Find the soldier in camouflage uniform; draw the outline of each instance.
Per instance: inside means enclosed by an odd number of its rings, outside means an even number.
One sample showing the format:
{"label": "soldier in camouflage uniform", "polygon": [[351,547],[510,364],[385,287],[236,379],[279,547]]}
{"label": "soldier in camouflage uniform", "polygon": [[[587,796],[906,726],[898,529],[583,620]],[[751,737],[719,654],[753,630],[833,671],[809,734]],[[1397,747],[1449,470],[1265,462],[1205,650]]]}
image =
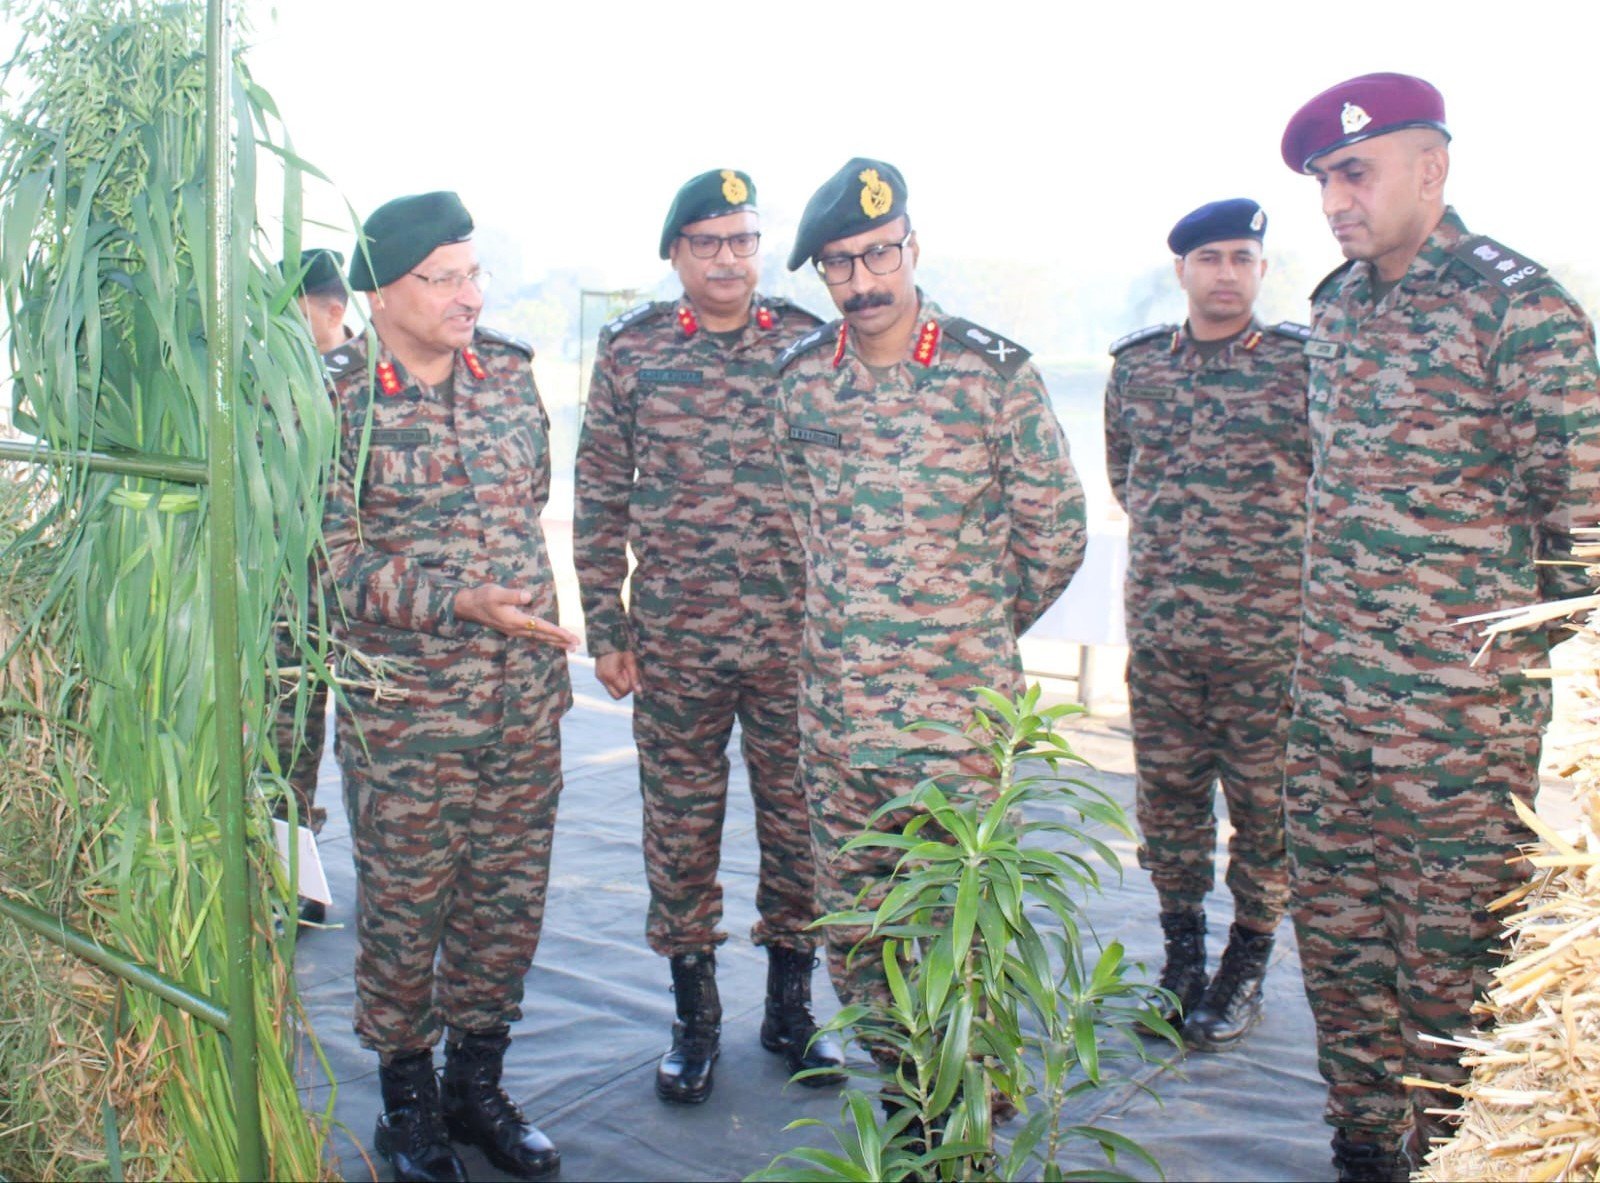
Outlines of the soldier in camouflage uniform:
{"label": "soldier in camouflage uniform", "polygon": [[[969,721],[980,686],[1015,695],[1023,686],[1017,639],[1059,596],[1082,561],[1086,543],[1082,492],[1040,375],[1022,348],[989,330],[944,313],[915,286],[918,247],[906,211],[905,181],[891,164],[855,158],[826,183],[806,206],[788,267],[813,260],[843,317],[797,341],[780,357],[781,401],[777,427],[784,482],[806,554],[806,587],[800,707],[801,775],[810,814],[822,911],[851,909],[863,888],[874,907],[897,858],[892,851],[842,849],[879,807],[930,775],[990,770],[953,736],[901,728],[919,718],[960,726]],[[881,957],[870,945],[849,956],[864,930],[830,926],[825,932],[830,972],[841,999],[852,1004],[887,1000]],[[898,830],[908,818],[891,815],[881,828]]]}
{"label": "soldier in camouflage uniform", "polygon": [[[1130,708],[1135,744],[1140,864],[1150,871],[1159,901],[1167,952],[1161,982],[1180,1002],[1167,1019],[1180,1020],[1188,1045],[1213,1052],[1238,1042],[1260,1019],[1264,974],[1288,895],[1282,816],[1283,761],[1288,719],[1288,684],[1297,633],[1306,482],[1310,466],[1305,407],[1304,325],[1258,323],[1252,308],[1267,266],[1261,250],[1267,218],[1254,200],[1236,199],[1205,205],[1180,219],[1167,239],[1190,312],[1186,323],[1144,329],[1117,342],[1105,402],[1107,468],[1113,492],[1130,517],[1130,560],[1126,583]],[[1232,827],[1227,878],[1236,917],[1215,977],[1206,982],[1203,903],[1214,879],[1214,784],[1221,779]]]}
{"label": "soldier in camouflage uniform", "polygon": [[[478,268],[469,214],[452,193],[434,193],[392,200],[368,217],[350,274],[353,289],[370,293],[375,335],[327,354],[340,414],[340,451],[326,510],[325,535],[349,645],[399,663],[390,696],[356,695],[339,719],[341,761],[357,871],[356,1031],[380,1055],[384,1106],[373,1144],[401,1179],[463,1179],[451,1140],[476,1145],[500,1168],[523,1178],[541,1178],[559,1167],[559,1155],[498,1085],[503,1059],[539,936],[561,772],[558,721],[571,702],[565,655],[578,639],[555,624],[556,593],[539,519],[549,487],[548,421],[531,373],[531,348],[476,325],[487,276]],[[442,1105],[431,1049],[447,1033]]]}
{"label": "soldier in camouflage uniform", "polygon": [[1426,1040],[1461,1033],[1494,962],[1497,927],[1488,905],[1523,880],[1523,868],[1507,861],[1530,835],[1513,808],[1536,793],[1541,731],[1550,716],[1550,684],[1523,671],[1547,665],[1548,636],[1521,632],[1474,659],[1478,644],[1462,617],[1586,592],[1584,571],[1569,560],[1574,526],[1593,524],[1600,499],[1600,389],[1593,328],[1572,298],[1535,263],[1468,229],[1443,196],[1449,164],[1442,98],[1422,79],[1383,73],[1346,81],[1313,99],[1291,119],[1282,142],[1285,163],[1322,184],[1324,213],[1348,261],[1314,292],[1309,405],[1313,455],[1302,627],[1286,779],[1286,816],[1294,912],[1341,1179],[1377,1178],[1404,1171],[1438,1121],[1424,1110],[1454,1103],[1443,1090],[1406,1091],[1407,1074],[1447,1086],[1465,1079],[1458,1050]]}
{"label": "soldier in camouflage uniform", "polygon": [[[754,184],[745,173],[725,169],[708,171],[684,183],[668,211],[659,248],[683,281],[683,298],[641,305],[604,327],[601,334],[576,464],[576,564],[596,674],[615,699],[632,692],[644,811],[643,850],[650,895],[646,935],[651,948],[670,959],[677,1013],[672,1044],[657,1070],[656,1090],[663,1100],[693,1104],[709,1097],[721,1026],[714,949],[725,940],[718,869],[729,773],[726,750],[736,717],[754,799],[760,863],[753,942],[769,951],[769,975],[762,1043],[787,1057],[790,1069],[837,1069],[843,1061],[835,1040],[818,1040],[809,1007],[815,938],[805,929],[816,917],[811,854],[803,801],[797,783],[797,668],[803,576],[799,544],[784,506],[772,440],[776,353],[819,321],[801,308],[755,293],[760,235]],[[628,546],[637,560],[624,609]]]}

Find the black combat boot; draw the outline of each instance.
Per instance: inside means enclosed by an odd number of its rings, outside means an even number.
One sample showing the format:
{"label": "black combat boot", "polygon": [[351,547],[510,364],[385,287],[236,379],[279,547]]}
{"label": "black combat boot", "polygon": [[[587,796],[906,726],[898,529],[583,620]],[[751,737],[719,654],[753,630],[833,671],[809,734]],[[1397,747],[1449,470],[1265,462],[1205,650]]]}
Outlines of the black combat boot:
{"label": "black combat boot", "polygon": [[1184,1022],[1183,1035],[1188,1046],[1204,1051],[1220,1052],[1238,1043],[1260,1021],[1263,1005],[1262,985],[1274,944],[1274,934],[1253,932],[1235,923],[1231,928],[1228,943],[1221,957],[1218,970],[1208,986],[1200,1003]]}
{"label": "black combat boot", "polygon": [[505,1052],[510,1042],[509,1026],[463,1034],[458,1042],[447,1044],[442,1093],[444,1118],[450,1138],[459,1143],[477,1147],[494,1166],[527,1181],[547,1178],[560,1171],[560,1154],[547,1137],[529,1122],[500,1085]]}
{"label": "black combat boot", "polygon": [[462,1164],[449,1144],[441,1112],[438,1082],[435,1075],[431,1048],[396,1058],[380,1068],[380,1083],[385,1111],[378,1118],[373,1142],[374,1150],[391,1165],[396,1183],[464,1183],[467,1177]]}
{"label": "black combat boot", "polygon": [[1398,1148],[1356,1136],[1342,1128],[1336,1130],[1332,1139],[1333,1163],[1339,1183],[1402,1183],[1410,1177]]}
{"label": "black combat boot", "polygon": [[713,1085],[713,1066],[719,1054],[720,1024],[722,1013],[715,977],[715,954],[707,952],[672,955],[670,962],[677,1017],[673,1025],[673,1044],[659,1064],[656,1079],[656,1093],[664,1101],[686,1104],[699,1104],[709,1098]]}
{"label": "black combat boot", "polygon": [[1206,988],[1205,955],[1206,921],[1202,911],[1161,912],[1160,920],[1164,935],[1165,962],[1159,982],[1161,987],[1172,992],[1178,1000],[1177,1008],[1169,1005],[1162,1013],[1163,1018],[1175,1027],[1198,1006]]}
{"label": "black combat boot", "polygon": [[768,946],[769,967],[765,1005],[765,1015],[760,1034],[762,1046],[768,1051],[784,1054],[790,1075],[807,1070],[825,1069],[830,1071],[801,1078],[800,1083],[813,1088],[841,1084],[845,1081],[842,1049],[837,1039],[830,1035],[820,1036],[811,1010],[811,975],[818,961],[812,952],[777,946]]}

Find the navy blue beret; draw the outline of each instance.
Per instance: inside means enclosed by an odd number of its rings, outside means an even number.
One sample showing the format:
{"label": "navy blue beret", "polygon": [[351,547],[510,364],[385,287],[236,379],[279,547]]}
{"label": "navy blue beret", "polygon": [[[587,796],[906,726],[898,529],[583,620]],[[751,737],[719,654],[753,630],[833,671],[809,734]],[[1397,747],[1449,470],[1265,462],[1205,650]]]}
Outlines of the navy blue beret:
{"label": "navy blue beret", "polygon": [[1198,208],[1180,219],[1170,232],[1167,243],[1174,255],[1181,257],[1201,246],[1212,242],[1243,239],[1263,240],[1267,222],[1266,216],[1259,204],[1249,199],[1236,198],[1209,203]]}

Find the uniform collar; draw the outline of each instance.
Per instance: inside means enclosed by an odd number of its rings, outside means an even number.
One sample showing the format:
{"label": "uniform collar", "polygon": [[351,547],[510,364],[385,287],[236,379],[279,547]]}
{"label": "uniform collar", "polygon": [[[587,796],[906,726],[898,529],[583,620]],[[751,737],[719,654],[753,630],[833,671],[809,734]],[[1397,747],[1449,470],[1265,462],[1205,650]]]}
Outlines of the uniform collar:
{"label": "uniform collar", "polygon": [[[1451,264],[1453,250],[1470,235],[1463,221],[1452,206],[1447,206],[1441,219],[1424,243],[1393,290],[1413,290],[1431,285]],[[1370,261],[1359,261],[1351,271],[1351,286],[1357,299],[1370,303],[1375,272]]]}
{"label": "uniform collar", "polygon": [[[927,298],[919,287],[915,290],[918,301],[918,313],[906,357],[896,364],[905,365],[931,366],[938,355],[943,336],[942,323],[946,316],[935,302]],[[833,364],[834,369],[840,368],[847,356],[865,369],[866,365],[857,352],[847,320],[840,318]]]}
{"label": "uniform collar", "polygon": [[[736,344],[742,346],[757,336],[761,336],[774,331],[778,328],[779,320],[769,301],[758,292],[753,292],[747,319]],[[701,326],[699,318],[687,296],[679,296],[673,312],[679,338],[684,341],[696,338],[709,331]]]}
{"label": "uniform collar", "polygon": [[[1258,317],[1252,314],[1249,324],[1245,328],[1228,340],[1226,345],[1211,356],[1210,360],[1229,358],[1236,352],[1254,352],[1259,346],[1264,336],[1265,329]],[[1169,345],[1169,352],[1183,355],[1186,360],[1198,361],[1201,357],[1201,344],[1193,337],[1189,323],[1186,318],[1181,327],[1173,332]]]}
{"label": "uniform collar", "polygon": [[[409,372],[401,361],[380,340],[374,374],[377,390],[381,396],[399,397],[424,385]],[[451,374],[451,381],[457,390],[464,384],[487,378],[487,371],[475,339],[473,345],[457,350],[454,355]]]}

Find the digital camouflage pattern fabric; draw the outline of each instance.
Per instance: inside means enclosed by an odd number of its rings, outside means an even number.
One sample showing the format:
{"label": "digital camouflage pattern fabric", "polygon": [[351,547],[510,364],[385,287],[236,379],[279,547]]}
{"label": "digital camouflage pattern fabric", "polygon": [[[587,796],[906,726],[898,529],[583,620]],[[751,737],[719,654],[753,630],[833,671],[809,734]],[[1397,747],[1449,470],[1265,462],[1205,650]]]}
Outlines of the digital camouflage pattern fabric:
{"label": "digital camouflage pattern fabric", "polygon": [[484,1031],[516,1021],[542,927],[553,829],[562,782],[559,729],[512,725],[491,745],[426,754],[400,746],[345,744],[341,750],[346,811],[351,824],[357,881],[357,935],[355,1028],[363,1043],[388,1058],[437,1043],[447,1027],[459,1033]]}
{"label": "digital camouflage pattern fabric", "polygon": [[[819,322],[802,308],[756,295],[745,329],[732,341],[701,330],[688,300],[643,305],[612,321],[601,334],[576,465],[575,556],[591,654],[633,650],[641,677],[632,712],[644,803],[643,852],[651,895],[646,934],[651,948],[666,956],[704,951],[722,942],[722,892],[717,877],[730,767],[725,751],[736,717],[755,806],[760,864],[753,942],[811,949],[815,939],[803,931],[816,916],[809,840],[796,775],[798,744],[796,705],[803,560],[783,496],[774,447],[775,358],[783,345]],[[627,547],[637,559],[624,612]]]}
{"label": "digital camouflage pattern fabric", "polygon": [[727,748],[735,717],[740,723],[740,751],[748,770],[760,856],[756,898],[758,917],[751,934],[752,944],[784,946],[809,951],[815,947],[815,935],[805,930],[818,915],[814,894],[814,874],[804,798],[797,780],[797,680],[792,663],[745,671],[678,667],[664,662],[647,662],[641,666],[634,716],[644,808],[643,851],[650,896],[646,935],[652,949],[663,956],[703,951],[724,942],[722,890],[717,878],[730,768]]}
{"label": "digital camouflage pattern fabric", "polygon": [[1478,644],[1461,616],[1587,592],[1582,566],[1559,565],[1570,556],[1572,525],[1593,523],[1600,501],[1600,437],[1597,433],[1594,328],[1570,296],[1541,271],[1509,289],[1466,262],[1480,249],[1515,258],[1504,247],[1469,236],[1458,215],[1449,210],[1396,289],[1373,307],[1369,266],[1357,263],[1326,283],[1315,300],[1309,401],[1314,455],[1302,646],[1294,691],[1302,714],[1370,732],[1447,738],[1538,731],[1549,717],[1550,683],[1520,674],[1545,662],[1547,639],[1537,632],[1511,633],[1473,663]]}
{"label": "digital camouflage pattern fabric", "polygon": [[1258,931],[1271,931],[1284,916],[1289,894],[1282,805],[1285,746],[1287,741],[1289,667],[1284,659],[1248,660],[1216,655],[1209,660],[1191,652],[1135,648],[1130,651],[1128,678],[1136,770],[1136,812],[1141,838],[1137,861],[1149,871],[1163,912],[1199,911],[1214,882],[1217,824],[1214,807],[1215,783],[1221,782],[1232,830],[1226,881],[1233,897],[1235,918]]}
{"label": "digital camouflage pattern fabric", "polygon": [[[792,345],[779,360],[782,396],[777,426],[785,488],[806,552],[806,602],[800,702],[801,780],[810,812],[819,902],[824,911],[851,905],[859,891],[882,883],[894,861],[875,851],[842,851],[878,807],[932,774],[985,771],[958,740],[900,728],[920,718],[965,725],[981,686],[1012,696],[1023,688],[1017,637],[1055,601],[1081,563],[1086,545],[1082,492],[1039,373],[1018,345],[921,300],[918,334],[909,359],[876,375],[852,350],[843,322],[835,322]],[[859,932],[826,929],[830,975],[843,1002],[863,1002],[884,989],[881,959],[870,950],[848,957]]]}
{"label": "digital camouflage pattern fabric", "polygon": [[358,339],[328,355],[341,415],[340,452],[324,516],[324,532],[348,641],[358,649],[405,663],[394,676],[395,696],[355,699],[365,733],[424,752],[494,743],[502,726],[519,725],[542,729],[555,724],[572,702],[564,654],[552,647],[512,638],[453,616],[454,597],[465,587],[493,583],[532,591],[530,614],[555,621],[558,613],[554,579],[539,519],[550,490],[548,419],[532,377],[529,351],[479,328],[471,364],[458,353],[449,403],[423,390],[387,350],[369,365],[366,342]]}
{"label": "digital camouflage pattern fabric", "polygon": [[1532,805],[1541,740],[1533,734],[1486,737],[1473,743],[1376,733],[1298,718],[1291,727],[1285,795],[1299,952],[1317,1030],[1319,1070],[1329,1085],[1326,1121],[1381,1144],[1395,1146],[1411,1119],[1431,1107],[1453,1108],[1457,1102],[1441,1091],[1414,1092],[1400,1083],[1408,1075],[1449,1086],[1466,1080],[1459,1049],[1428,1042],[1424,1034],[1446,1039],[1472,1027],[1471,1007],[1488,986],[1500,927],[1488,904],[1517,886],[1527,872],[1509,857],[1534,836],[1513,812],[1513,797]]}
{"label": "digital camouflage pattern fabric", "polygon": [[[757,296],[744,334],[729,347],[699,328],[686,301],[641,305],[602,329],[577,458],[574,531],[583,544],[575,549],[589,651],[596,656],[624,649],[681,666],[743,670],[793,661],[798,645],[803,564],[793,525],[786,514],[772,436],[774,359],[783,346],[819,323],[801,308]],[[621,595],[628,571],[625,544],[637,559],[626,612]]]}
{"label": "digital camouflage pattern fabric", "polygon": [[1306,406],[1305,330],[1298,325],[1253,326],[1208,360],[1183,328],[1163,326],[1131,335],[1113,347],[1116,358],[1105,394],[1107,478],[1130,523],[1125,599],[1129,644],[1256,660],[1277,657],[1292,663],[1297,638],[1302,553],[1310,456]]}
{"label": "digital camouflage pattern fabric", "polygon": [[1082,491],[1041,377],[1019,346],[968,322],[947,316],[924,298],[916,354],[880,379],[858,359],[837,321],[791,346],[782,369],[778,451],[792,513],[805,547],[806,591],[800,723],[803,749],[858,767],[893,767],[910,753],[963,751],[958,740],[928,732],[906,733],[903,725],[922,718],[963,726],[981,685],[1011,696],[1023,688],[1017,639],[1059,596],[1082,561],[1086,545]]}
{"label": "digital camouflage pattern fabric", "polygon": [[1306,418],[1305,327],[1286,323],[1268,328],[1254,321],[1240,334],[1208,355],[1184,327],[1162,326],[1132,334],[1112,347],[1115,361],[1105,394],[1107,470],[1114,494],[1130,518],[1125,602],[1130,647],[1129,688],[1137,774],[1136,813],[1142,837],[1138,860],[1150,873],[1164,913],[1199,910],[1214,881],[1214,785],[1220,777],[1233,829],[1227,878],[1238,919],[1260,931],[1270,931],[1284,914],[1288,893],[1281,800],[1289,679],[1296,644],[1310,446]]}
{"label": "digital camouflage pattern fabric", "polygon": [[1449,209],[1398,284],[1374,303],[1371,266],[1357,261],[1327,279],[1314,297],[1310,392],[1313,463],[1303,619],[1285,790],[1294,915],[1329,1096],[1328,1121],[1393,1146],[1410,1118],[1438,1098],[1408,1098],[1399,1076],[1413,1066],[1456,1080],[1454,1059],[1422,1048],[1416,1034],[1466,1028],[1472,997],[1490,963],[1494,927],[1482,907],[1524,873],[1504,861],[1525,832],[1510,803],[1537,790],[1538,735],[1550,716],[1550,685],[1521,671],[1547,664],[1547,638],[1537,633],[1513,633],[1473,662],[1477,642],[1461,617],[1587,591],[1582,567],[1567,566],[1574,526],[1594,523],[1600,502],[1600,382],[1591,323],[1559,285],[1506,247],[1471,235]]}
{"label": "digital camouflage pattern fabric", "polygon": [[392,698],[354,692],[337,722],[358,876],[357,923],[363,946],[356,980],[358,1034],[386,1058],[436,1043],[443,1025],[477,1031],[513,1018],[539,932],[550,834],[560,782],[557,723],[572,699],[563,652],[454,617],[453,598],[465,587],[494,583],[533,592],[529,613],[555,620],[557,599],[539,519],[549,491],[548,422],[531,374],[531,350],[479,327],[472,349],[458,351],[451,382],[435,390],[415,382],[387,349],[369,359],[366,340],[357,340],[327,355],[341,419],[340,451],[325,510],[324,533],[347,642],[364,653],[396,660]]}

